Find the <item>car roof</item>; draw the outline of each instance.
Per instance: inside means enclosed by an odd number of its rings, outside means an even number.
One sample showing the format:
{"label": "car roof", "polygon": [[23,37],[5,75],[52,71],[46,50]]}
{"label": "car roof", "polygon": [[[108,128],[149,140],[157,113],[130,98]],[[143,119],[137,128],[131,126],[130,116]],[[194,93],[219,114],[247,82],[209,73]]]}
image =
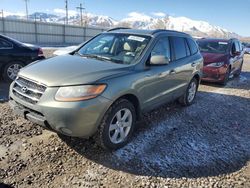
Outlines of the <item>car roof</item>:
{"label": "car roof", "polygon": [[109,30],[106,32],[115,33],[124,33],[128,34],[145,35],[151,36],[161,33],[166,33],[170,34],[170,33],[172,34],[183,35],[187,37],[191,37],[190,35],[182,32],[172,30],[158,29],[154,30],[144,29],[138,29],[122,28],[116,28]]}
{"label": "car roof", "polygon": [[196,40],[199,41],[214,42],[228,42],[228,43],[232,41],[233,40],[237,40],[239,39],[232,38],[228,39],[218,38],[203,38],[201,39]]}

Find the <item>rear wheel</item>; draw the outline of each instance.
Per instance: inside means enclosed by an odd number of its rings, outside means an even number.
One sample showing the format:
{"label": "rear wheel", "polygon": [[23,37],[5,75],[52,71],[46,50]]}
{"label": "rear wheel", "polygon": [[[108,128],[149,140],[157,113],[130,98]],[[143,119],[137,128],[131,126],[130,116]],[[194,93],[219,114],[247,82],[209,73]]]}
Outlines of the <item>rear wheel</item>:
{"label": "rear wheel", "polygon": [[12,62],[10,63],[9,63],[5,66],[3,74],[3,77],[6,82],[11,82],[16,78],[18,73],[22,67],[24,67],[23,63],[19,62]]}
{"label": "rear wheel", "polygon": [[179,97],[179,102],[184,106],[188,106],[192,104],[193,104],[197,91],[198,87],[198,80],[195,78],[193,78],[190,82],[186,91],[184,95],[180,98]]}
{"label": "rear wheel", "polygon": [[114,150],[120,148],[129,142],[134,130],[136,119],[136,113],[134,105],[129,101],[125,99],[120,99],[111,106],[104,116],[104,117],[101,123],[98,131],[96,135],[96,140],[99,145],[103,148],[109,150]]}

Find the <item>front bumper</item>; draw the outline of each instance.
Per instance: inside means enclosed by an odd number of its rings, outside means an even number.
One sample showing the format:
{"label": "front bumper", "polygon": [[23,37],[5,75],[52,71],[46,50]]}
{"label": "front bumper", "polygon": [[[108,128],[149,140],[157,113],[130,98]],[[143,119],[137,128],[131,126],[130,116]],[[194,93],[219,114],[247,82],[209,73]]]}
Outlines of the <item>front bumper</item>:
{"label": "front bumper", "polygon": [[203,74],[202,81],[215,82],[223,82],[225,78],[226,74],[227,68],[226,66],[218,67],[212,67],[204,66],[202,72],[203,70]]}
{"label": "front bumper", "polygon": [[101,96],[93,99],[84,101],[76,102],[61,102],[55,101],[54,97],[56,92],[58,88],[47,88],[44,94],[40,99],[38,103],[34,104],[29,103],[19,98],[13,94],[12,89],[13,83],[10,88],[10,99],[9,103],[14,112],[15,113],[34,123],[38,124],[47,129],[66,135],[76,137],[80,137],[87,138],[93,135],[96,131],[105,113],[112,103],[112,101]]}

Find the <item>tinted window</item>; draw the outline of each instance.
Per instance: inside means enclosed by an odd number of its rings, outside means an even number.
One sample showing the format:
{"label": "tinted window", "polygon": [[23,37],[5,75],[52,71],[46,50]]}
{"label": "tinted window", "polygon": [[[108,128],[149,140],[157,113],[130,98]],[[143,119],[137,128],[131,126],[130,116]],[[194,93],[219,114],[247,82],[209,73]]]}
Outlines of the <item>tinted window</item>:
{"label": "tinted window", "polygon": [[170,60],[170,48],[169,41],[167,37],[163,37],[165,38],[161,38],[156,44],[152,51],[151,55],[163,55]]}
{"label": "tinted window", "polygon": [[0,39],[0,48],[12,48],[12,44],[4,40]]}
{"label": "tinted window", "polygon": [[192,55],[198,52],[198,48],[196,42],[191,39],[188,38],[187,40],[190,48],[191,52]]}
{"label": "tinted window", "polygon": [[229,45],[228,42],[222,41],[215,41],[203,40],[199,40],[201,41],[197,41],[200,48],[201,53],[202,52],[209,53],[218,53],[222,54],[226,53]]}
{"label": "tinted window", "polygon": [[191,55],[191,52],[187,42],[187,40],[185,40],[185,45],[186,51],[186,55],[189,56]]}
{"label": "tinted window", "polygon": [[240,51],[244,50],[243,49],[242,43],[238,41]]}
{"label": "tinted window", "polygon": [[173,46],[173,50],[175,55],[175,60],[177,60],[183,58],[187,56],[186,51],[186,43],[184,38],[178,37],[171,37],[172,42]]}
{"label": "tinted window", "polygon": [[241,51],[240,48],[239,43],[237,42],[235,42],[236,50],[237,52]]}

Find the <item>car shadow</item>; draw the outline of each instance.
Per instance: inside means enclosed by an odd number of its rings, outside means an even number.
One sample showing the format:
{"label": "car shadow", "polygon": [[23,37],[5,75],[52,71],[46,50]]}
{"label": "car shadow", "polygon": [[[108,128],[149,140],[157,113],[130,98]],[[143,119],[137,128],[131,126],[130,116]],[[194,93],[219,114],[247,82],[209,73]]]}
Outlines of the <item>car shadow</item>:
{"label": "car shadow", "polygon": [[13,188],[15,187],[2,183],[0,183],[0,188]]}
{"label": "car shadow", "polygon": [[10,84],[8,83],[6,83],[1,80],[0,81],[0,104],[2,102],[6,102],[8,100],[9,92],[9,88]]}
{"label": "car shadow", "polygon": [[61,136],[60,137],[66,144],[78,153],[88,159],[112,169],[138,175],[168,178],[183,178],[181,177],[193,178],[214,176],[231,173],[237,171],[247,164],[250,158],[250,129],[249,125],[250,121],[250,103],[248,98],[229,95],[204,92],[199,92],[195,103],[191,106],[185,108],[176,103],[165,105],[151,112],[144,115],[131,142],[124,147],[116,151],[110,152],[105,151],[99,148],[92,139],[86,140]]}
{"label": "car shadow", "polygon": [[230,79],[226,85],[224,86],[218,83],[207,82],[203,81],[200,83],[203,85],[210,86],[218,88],[232,88],[239,89],[250,90],[250,86],[249,82],[250,78],[250,72],[245,72],[243,71],[240,75],[239,77],[235,77],[231,78]]}

